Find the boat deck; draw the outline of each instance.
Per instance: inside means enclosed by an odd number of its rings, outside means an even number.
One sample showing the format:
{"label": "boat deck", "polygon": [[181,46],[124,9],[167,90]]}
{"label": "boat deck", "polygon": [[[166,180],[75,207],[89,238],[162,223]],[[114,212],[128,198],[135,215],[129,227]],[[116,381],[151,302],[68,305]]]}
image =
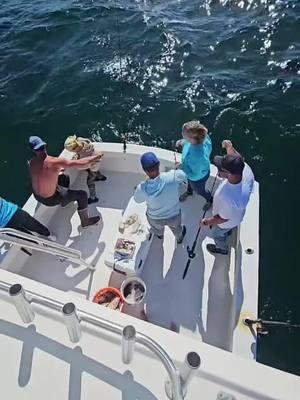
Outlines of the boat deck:
{"label": "boat deck", "polygon": [[[27,326],[21,320],[6,291],[2,289],[0,293],[0,351],[5,364],[1,370],[0,398],[7,399],[28,400],[39,399],[88,400],[100,398],[112,400],[168,400],[165,390],[167,372],[160,359],[138,342],[135,347],[133,360],[129,365],[122,362],[121,340],[120,336],[96,326],[82,321],[80,325],[82,334],[79,343],[71,343],[60,311],[34,304],[35,320]],[[297,400],[300,389],[299,378],[215,348],[188,337],[109,309],[95,305],[87,301],[42,284],[0,269],[0,289],[18,282],[30,293],[58,301],[63,304],[71,300],[75,302],[80,312],[100,318],[120,326],[134,325],[137,331],[146,335],[159,344],[169,355],[180,371],[187,352],[197,351],[201,358],[201,365],[188,386],[185,400],[206,399],[269,400]]]}
{"label": "boat deck", "polygon": [[[230,279],[229,257],[221,256],[213,257],[204,250],[205,244],[212,240],[207,237],[208,228],[202,230],[196,251],[197,256],[192,262],[185,280],[181,279],[187,260],[187,245],[191,246],[198,228],[198,223],[202,214],[203,201],[198,195],[187,199],[182,208],[183,222],[188,229],[184,243],[178,246],[172,233],[167,227],[163,241],[155,237],[141,275],[147,286],[146,308],[149,321],[161,326],[199,339],[224,349],[230,349],[232,337],[232,322],[230,318],[233,295],[233,285]],[[57,236],[57,242],[80,250],[84,259],[88,262],[97,266],[93,273],[83,267],[60,261],[56,257],[42,253],[35,253],[28,258],[20,270],[17,266],[15,271],[26,277],[64,291],[73,293],[87,299],[92,299],[96,291],[112,283],[116,284],[116,275],[104,263],[107,251],[114,240],[123,211],[127,205],[136,185],[145,177],[141,174],[104,171],[108,177],[108,181],[97,183],[99,203],[89,207],[91,215],[95,215],[97,211],[101,213],[103,221],[100,225],[83,230],[79,228],[79,220],[74,204],[64,208],[58,207],[48,226]],[[75,188],[84,185],[84,174],[76,180]]]}

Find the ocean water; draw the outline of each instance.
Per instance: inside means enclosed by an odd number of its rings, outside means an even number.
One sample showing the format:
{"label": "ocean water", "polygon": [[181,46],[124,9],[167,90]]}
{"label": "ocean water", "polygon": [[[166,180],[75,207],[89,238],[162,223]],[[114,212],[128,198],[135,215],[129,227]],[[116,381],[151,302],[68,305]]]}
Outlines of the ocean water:
{"label": "ocean water", "polygon": [[[300,3],[296,0],[120,0],[51,0],[2,0],[0,11],[0,69],[1,195],[22,205],[31,192],[26,163],[30,155],[27,146],[28,135],[38,134],[48,141],[50,154],[58,154],[67,135],[75,133],[105,141],[120,141],[125,132],[129,141],[172,148],[174,142],[180,135],[182,123],[196,117],[210,128],[215,153],[219,152],[221,139],[230,138],[252,167],[260,184],[260,275],[259,314],[262,318],[300,323],[300,298],[299,293],[300,273],[298,257],[299,239],[299,224],[298,209],[300,192],[298,183],[300,134]],[[276,328],[258,340],[258,361],[300,375],[300,330]]]}

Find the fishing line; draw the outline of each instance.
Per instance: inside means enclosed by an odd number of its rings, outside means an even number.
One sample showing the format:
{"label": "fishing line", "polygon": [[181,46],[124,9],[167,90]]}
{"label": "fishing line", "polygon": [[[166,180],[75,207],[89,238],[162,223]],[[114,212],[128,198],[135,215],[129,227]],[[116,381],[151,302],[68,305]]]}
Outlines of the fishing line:
{"label": "fishing line", "polygon": [[120,23],[119,19],[118,14],[117,0],[114,0],[114,6],[116,15],[114,16],[117,38],[117,53],[119,60],[119,79],[121,83],[120,88],[121,111],[121,136],[123,139],[123,151],[125,154],[127,147],[127,142],[128,136],[125,131],[126,129],[126,125],[122,114],[122,110],[124,103],[124,76],[123,72],[122,53],[121,39],[120,30]]}

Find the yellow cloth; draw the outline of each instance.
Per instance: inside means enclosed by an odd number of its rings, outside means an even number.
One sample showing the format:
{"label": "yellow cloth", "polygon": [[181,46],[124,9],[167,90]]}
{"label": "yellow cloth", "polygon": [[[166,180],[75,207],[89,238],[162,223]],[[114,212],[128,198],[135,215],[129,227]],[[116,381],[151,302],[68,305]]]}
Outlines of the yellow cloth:
{"label": "yellow cloth", "polygon": [[[90,139],[79,137],[75,136],[77,135],[73,135],[68,137],[65,141],[64,145],[65,149],[71,152],[75,152],[74,159],[79,159],[98,154],[95,151],[93,144]],[[81,168],[79,169],[89,169],[94,172],[98,171],[100,167],[100,161],[96,161],[98,162],[93,162],[89,165]],[[79,148],[81,149],[78,151],[75,150]]]}
{"label": "yellow cloth", "polygon": [[65,149],[71,152],[75,150],[77,147],[81,147],[82,145],[78,139],[77,139],[76,135],[70,135],[65,141],[64,145]]}

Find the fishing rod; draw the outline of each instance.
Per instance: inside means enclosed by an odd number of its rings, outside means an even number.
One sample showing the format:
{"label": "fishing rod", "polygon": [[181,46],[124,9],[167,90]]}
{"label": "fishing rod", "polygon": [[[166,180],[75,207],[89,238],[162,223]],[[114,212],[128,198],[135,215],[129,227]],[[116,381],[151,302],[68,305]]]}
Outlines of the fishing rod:
{"label": "fishing rod", "polygon": [[177,154],[178,154],[176,145],[175,140],[172,140],[171,143],[171,148],[173,149],[174,165],[174,170],[177,170],[178,169],[177,160]]}
{"label": "fishing rod", "polygon": [[[197,243],[199,235],[201,231],[202,226],[200,225],[197,232],[196,236],[193,243],[192,247],[187,246],[188,260],[185,268],[183,274],[182,279],[185,279],[186,276],[190,266],[191,262],[195,257],[196,255],[195,250]],[[217,172],[214,179],[212,187],[210,192],[211,194],[212,195],[217,178],[218,174],[218,172]],[[201,221],[205,216],[207,211],[207,210],[204,211]]]}
{"label": "fishing rod", "polygon": [[257,333],[266,335],[268,332],[267,328],[278,327],[300,329],[300,324],[293,324],[289,322],[276,321],[270,320],[257,319],[253,320],[249,318],[245,318],[242,322],[252,330],[254,325],[255,326],[257,331]]}

